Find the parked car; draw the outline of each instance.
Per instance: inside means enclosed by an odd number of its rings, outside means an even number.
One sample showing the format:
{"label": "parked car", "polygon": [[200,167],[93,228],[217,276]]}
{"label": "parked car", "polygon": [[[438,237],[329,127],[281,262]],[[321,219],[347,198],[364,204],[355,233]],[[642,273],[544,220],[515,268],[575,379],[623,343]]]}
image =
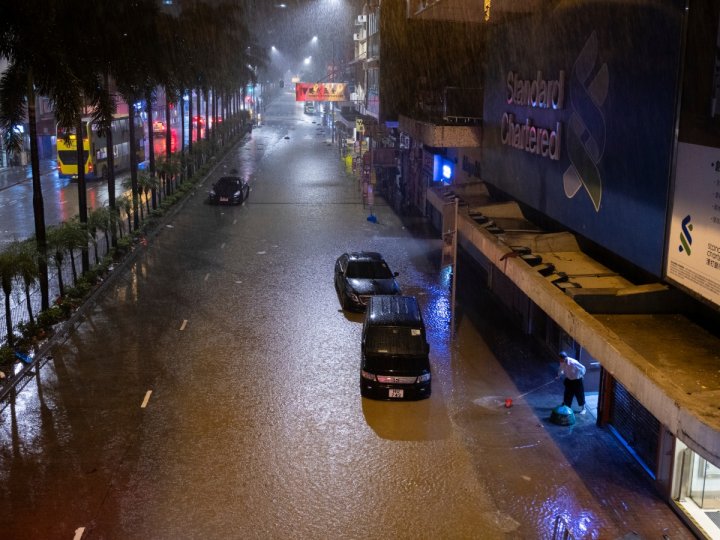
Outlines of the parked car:
{"label": "parked car", "polygon": [[249,192],[249,184],[245,179],[238,176],[224,176],[219,179],[212,187],[208,194],[208,202],[211,204],[240,204],[247,199]]}
{"label": "parked car", "polygon": [[422,399],[431,396],[431,375],[429,359],[429,345],[427,341],[425,327],[417,299],[411,296],[395,296],[379,295],[371,297],[364,317],[361,346],[360,391],[363,397],[388,400],[405,399]]}
{"label": "parked car", "polygon": [[334,281],[341,305],[344,310],[353,310],[360,311],[364,310],[371,296],[380,294],[389,295],[398,295],[402,293],[395,278],[400,274],[391,271],[383,256],[376,252],[352,252],[343,254],[336,260],[334,274]]}

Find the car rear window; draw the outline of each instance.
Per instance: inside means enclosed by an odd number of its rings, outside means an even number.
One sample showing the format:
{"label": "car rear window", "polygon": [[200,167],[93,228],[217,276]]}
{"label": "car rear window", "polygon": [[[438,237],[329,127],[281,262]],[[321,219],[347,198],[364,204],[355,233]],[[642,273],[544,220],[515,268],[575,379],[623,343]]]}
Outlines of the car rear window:
{"label": "car rear window", "polygon": [[368,329],[365,341],[365,349],[366,355],[401,355],[414,356],[423,355],[426,351],[426,345],[422,330],[418,328],[399,326],[376,326]]}
{"label": "car rear window", "polygon": [[349,261],[346,273],[346,278],[357,279],[389,279],[394,276],[384,261]]}

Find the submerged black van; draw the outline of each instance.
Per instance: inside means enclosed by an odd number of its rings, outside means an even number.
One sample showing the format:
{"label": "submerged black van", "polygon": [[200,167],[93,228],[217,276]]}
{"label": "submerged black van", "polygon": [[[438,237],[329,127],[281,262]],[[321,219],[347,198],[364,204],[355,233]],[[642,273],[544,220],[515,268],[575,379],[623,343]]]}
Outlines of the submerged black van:
{"label": "submerged black van", "polygon": [[420,309],[416,298],[410,296],[378,295],[370,297],[365,314],[362,334],[361,353],[360,387],[362,396],[385,400],[404,399],[421,399],[431,396],[431,376],[429,360],[429,345],[427,341],[425,328]]}

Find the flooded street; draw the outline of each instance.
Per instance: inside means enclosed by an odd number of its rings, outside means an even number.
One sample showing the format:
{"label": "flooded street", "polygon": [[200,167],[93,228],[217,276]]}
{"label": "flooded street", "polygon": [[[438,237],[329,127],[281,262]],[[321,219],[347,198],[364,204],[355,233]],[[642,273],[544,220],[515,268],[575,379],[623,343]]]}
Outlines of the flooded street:
{"label": "flooded street", "polygon": [[[82,324],[62,338],[30,384],[0,414],[0,537],[9,539],[444,538],[551,539],[557,516],[565,518],[576,538],[617,538],[634,531],[646,538],[693,538],[677,517],[649,486],[640,468],[588,414],[571,427],[551,425],[546,418],[562,398],[562,381],[553,382],[558,364],[512,325],[466,266],[460,266],[456,336],[451,337],[450,274],[439,270],[441,240],[418,219],[402,219],[382,203],[373,208],[378,223],[370,222],[356,181],[345,173],[329,128],[320,126],[320,116],[308,116],[287,92],[268,105],[263,124],[231,152],[127,268],[120,268]],[[382,252],[405,293],[418,297],[428,329],[433,382],[431,399],[417,402],[384,402],[361,399],[359,389],[361,314],[342,313],[333,284],[333,266],[340,253],[361,250]],[[211,182],[233,168],[249,179],[252,192],[243,206],[215,208],[204,203]],[[652,516],[652,520],[635,521],[639,514]]]}

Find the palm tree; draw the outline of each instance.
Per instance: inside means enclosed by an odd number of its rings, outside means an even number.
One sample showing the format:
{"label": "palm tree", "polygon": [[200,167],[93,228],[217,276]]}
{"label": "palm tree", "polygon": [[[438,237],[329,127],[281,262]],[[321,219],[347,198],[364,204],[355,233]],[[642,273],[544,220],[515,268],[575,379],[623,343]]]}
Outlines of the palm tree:
{"label": "palm tree", "polygon": [[61,229],[63,233],[63,238],[67,251],[69,252],[74,285],[77,281],[78,275],[76,267],[74,254],[76,250],[87,250],[89,237],[86,224],[79,221],[77,216],[69,221],[61,224]]}
{"label": "palm tree", "polygon": [[9,64],[0,81],[0,127],[4,130],[6,148],[13,153],[21,150],[21,139],[14,126],[23,124],[26,112],[29,129],[35,234],[39,255],[38,264],[42,309],[49,308],[49,290],[47,266],[44,255],[46,250],[46,233],[43,198],[41,189],[36,116],[36,94],[39,92],[48,96],[56,103],[64,103],[68,97],[66,93],[66,71],[63,59],[63,47],[58,46],[57,41],[60,31],[57,21],[58,12],[64,8],[63,2],[49,2],[41,0],[24,0],[20,2],[3,2],[0,24],[0,58],[8,58]]}
{"label": "palm tree", "polygon": [[158,171],[160,175],[165,181],[168,188],[171,193],[174,186],[174,182],[179,174],[181,169],[180,162],[176,156],[171,156],[168,158],[162,158],[158,164]]}
{"label": "palm tree", "polygon": [[[88,225],[94,240],[97,231],[101,231],[104,235],[106,244],[106,253],[108,253],[110,249],[110,235],[117,226],[118,224],[118,216],[117,212],[107,206],[103,206],[94,210],[89,217]],[[95,240],[95,249],[96,265],[99,261],[97,247],[97,243]]]}
{"label": "palm tree", "polygon": [[66,244],[64,240],[62,226],[58,225],[59,226],[50,226],[47,230],[47,244],[48,256],[55,264],[57,272],[59,295],[60,297],[64,296],[64,281],[62,273],[62,266],[66,251]]}
{"label": "palm tree", "polygon": [[[132,208],[133,208],[131,199],[125,195],[123,195],[116,199],[116,205],[117,219],[120,220],[120,216],[119,212],[121,209],[125,212],[127,220],[128,226],[128,234],[132,233]],[[123,228],[120,226],[120,237],[122,237],[122,232]]]}
{"label": "palm tree", "polygon": [[145,197],[146,207],[148,215],[150,214],[150,201],[148,196],[150,192],[154,192],[157,188],[159,183],[157,178],[151,173],[146,171],[141,171],[138,176],[138,186],[139,190],[143,193]]}
{"label": "palm tree", "polygon": [[96,266],[99,262],[99,256],[97,244],[98,244],[96,236],[99,229],[101,229],[103,221],[106,219],[103,214],[107,207],[100,207],[90,212],[88,216],[87,228],[89,237],[92,242],[93,246]]}
{"label": "palm tree", "polygon": [[0,252],[0,284],[3,290],[5,298],[4,307],[5,305],[5,315],[7,330],[7,341],[11,348],[14,344],[14,337],[12,320],[11,305],[10,301],[13,287],[13,283],[19,272],[19,267],[17,255],[17,250],[13,248]]}
{"label": "palm tree", "polygon": [[30,288],[36,283],[38,276],[38,256],[36,244],[33,238],[22,242],[18,244],[17,249],[18,273],[23,282],[24,291],[29,320],[31,324],[34,324],[34,317],[32,304],[30,294]]}

